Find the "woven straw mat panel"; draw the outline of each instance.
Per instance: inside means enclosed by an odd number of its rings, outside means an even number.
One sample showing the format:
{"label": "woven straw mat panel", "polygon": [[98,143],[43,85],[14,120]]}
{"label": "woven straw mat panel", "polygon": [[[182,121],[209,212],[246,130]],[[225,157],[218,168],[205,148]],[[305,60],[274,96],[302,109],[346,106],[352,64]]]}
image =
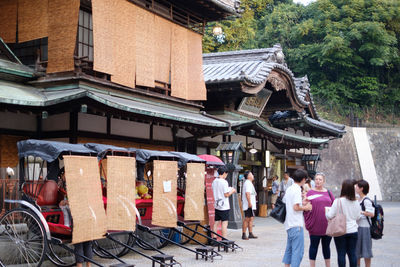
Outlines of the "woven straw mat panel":
{"label": "woven straw mat panel", "polygon": [[171,57],[171,32],[173,25],[173,23],[169,21],[158,16],[155,16],[155,48],[156,46],[155,53],[155,80],[165,83],[170,84]]}
{"label": "woven straw mat panel", "polygon": [[115,16],[114,10],[116,5],[116,0],[92,0],[93,33],[94,55],[94,70],[97,71],[107,73],[112,75],[114,72],[113,43],[116,24],[114,20]]}
{"label": "woven straw mat panel", "polygon": [[174,24],[172,31],[171,56],[171,95],[180,98],[187,99],[188,77],[188,50],[187,39],[188,37],[186,29],[180,26]]}
{"label": "woven straw mat panel", "polygon": [[112,156],[107,156],[107,214],[108,230],[134,231],[136,224],[135,199],[136,162],[135,158],[130,157]]}
{"label": "woven straw mat panel", "polygon": [[[177,225],[177,162],[173,161],[166,161],[155,160],[153,163],[153,200],[152,223],[154,225],[165,227],[176,227]],[[169,187],[170,191],[165,193],[165,191]]]}
{"label": "woven straw mat panel", "polygon": [[69,205],[73,221],[73,228],[72,243],[79,243],[91,240],[99,239],[103,238],[107,228],[107,220],[102,199],[102,195],[99,171],[98,162],[96,157],[75,156],[64,156],[65,173]]}
{"label": "woven straw mat panel", "polygon": [[127,1],[119,1],[115,6],[115,18],[113,23],[117,26],[114,31],[113,54],[114,71],[111,80],[114,82],[130,87],[135,87],[135,30],[135,6]]}
{"label": "woven straw mat panel", "polygon": [[185,202],[184,211],[184,220],[197,220],[201,221],[204,220],[204,206],[205,202],[204,198],[205,178],[205,164],[201,163],[187,163],[186,180]]}
{"label": "woven straw mat panel", "polygon": [[48,36],[48,0],[18,0],[18,42],[24,42],[46,37]]}
{"label": "woven straw mat panel", "polygon": [[151,87],[155,87],[155,65],[154,67],[155,59],[155,55],[154,51],[155,47],[154,42],[155,38],[154,35],[155,31],[154,26],[154,14],[141,8],[137,6],[134,6],[136,18],[135,25],[136,43],[135,41],[136,51],[136,85]]}
{"label": "woven straw mat panel", "polygon": [[74,53],[76,42],[80,1],[78,0],[71,0],[67,1],[61,0],[49,0],[49,19],[48,50],[48,63],[47,72],[50,73],[68,71],[74,70]]}
{"label": "woven straw mat panel", "polygon": [[206,100],[206,90],[204,78],[203,74],[202,50],[202,35],[189,30],[187,31],[188,37],[188,52],[190,53],[188,56],[188,65],[187,63],[188,71],[188,87],[187,100]]}
{"label": "woven straw mat panel", "polygon": [[17,1],[15,0],[0,0],[0,36],[3,40],[4,42],[9,43],[14,43],[16,42],[16,38],[17,16]]}

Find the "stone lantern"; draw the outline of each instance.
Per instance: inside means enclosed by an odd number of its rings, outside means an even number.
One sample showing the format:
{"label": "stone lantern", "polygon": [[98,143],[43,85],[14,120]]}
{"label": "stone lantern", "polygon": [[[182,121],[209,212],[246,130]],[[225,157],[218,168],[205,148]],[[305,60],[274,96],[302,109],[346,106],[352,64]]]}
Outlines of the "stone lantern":
{"label": "stone lantern", "polygon": [[[220,152],[220,156],[223,161],[228,167],[229,171],[227,178],[228,183],[230,187],[237,189],[238,176],[239,172],[243,168],[238,164],[240,152],[246,152],[243,146],[241,142],[221,142],[215,150]],[[230,204],[230,212],[229,217],[228,228],[233,229],[240,229],[242,225],[242,217],[238,199],[238,194],[234,194],[229,198]]]}

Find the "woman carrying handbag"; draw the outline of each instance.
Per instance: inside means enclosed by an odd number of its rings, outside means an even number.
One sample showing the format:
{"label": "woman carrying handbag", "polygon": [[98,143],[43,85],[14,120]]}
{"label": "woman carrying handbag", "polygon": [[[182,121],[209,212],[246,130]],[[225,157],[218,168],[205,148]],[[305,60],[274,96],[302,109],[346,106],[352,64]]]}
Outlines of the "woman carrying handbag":
{"label": "woman carrying handbag", "polygon": [[346,260],[345,258],[347,253],[350,263],[350,267],[357,267],[356,244],[357,244],[358,228],[357,221],[361,215],[361,209],[359,204],[355,197],[354,180],[348,179],[343,181],[341,191],[340,198],[334,200],[332,207],[329,210],[326,215],[327,219],[330,220],[339,214],[343,213],[345,217],[346,221],[346,233],[343,235],[334,237],[334,239],[338,256],[338,267],[346,267]]}
{"label": "woman carrying handbag", "polygon": [[309,254],[310,267],[316,267],[316,258],[318,250],[319,244],[320,242],[322,245],[322,250],[325,263],[325,267],[331,267],[330,260],[330,245],[332,237],[327,235],[326,234],[328,223],[327,219],[325,217],[325,207],[331,207],[333,202],[335,198],[331,192],[324,187],[326,180],[324,173],[317,173],[315,176],[315,188],[310,189],[307,193],[307,198],[310,197],[312,206],[312,211],[302,213],[304,216],[306,229],[308,230],[310,239]]}

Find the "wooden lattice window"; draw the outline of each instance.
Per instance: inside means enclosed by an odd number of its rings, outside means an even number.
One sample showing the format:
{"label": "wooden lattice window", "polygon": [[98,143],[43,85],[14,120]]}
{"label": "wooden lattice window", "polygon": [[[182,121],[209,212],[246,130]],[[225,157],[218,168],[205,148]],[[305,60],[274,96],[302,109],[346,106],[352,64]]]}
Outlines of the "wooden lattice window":
{"label": "wooden lattice window", "polygon": [[77,49],[76,53],[79,58],[86,57],[88,61],[93,61],[93,29],[92,14],[86,11],[81,9],[79,12],[78,33],[77,44]]}

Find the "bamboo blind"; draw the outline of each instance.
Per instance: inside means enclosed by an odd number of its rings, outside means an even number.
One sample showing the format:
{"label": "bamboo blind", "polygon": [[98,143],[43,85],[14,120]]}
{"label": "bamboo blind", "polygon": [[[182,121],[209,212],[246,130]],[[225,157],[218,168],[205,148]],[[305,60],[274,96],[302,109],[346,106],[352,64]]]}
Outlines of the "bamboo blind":
{"label": "bamboo blind", "polygon": [[78,0],[71,0],[67,1],[61,0],[48,0],[49,4],[48,11],[49,9],[48,40],[48,63],[47,72],[50,73],[68,71],[74,70],[74,52],[76,44],[77,29],[78,25],[78,20],[80,1]]}
{"label": "bamboo blind", "polygon": [[136,161],[135,158],[129,157],[108,156],[107,159],[107,214],[108,230],[133,231],[135,230],[136,223],[135,200]]}
{"label": "bamboo blind", "polygon": [[[152,223],[154,225],[165,227],[177,227],[177,161],[166,161],[154,160],[153,163],[153,200]],[[171,192],[165,192],[164,183],[171,183]]]}
{"label": "bamboo blind", "polygon": [[92,0],[92,12],[93,26],[94,64],[93,68],[96,71],[107,73],[112,75],[114,73],[113,66],[114,68],[113,45],[115,24],[114,19],[114,14],[115,0]]}
{"label": "bamboo blind", "polygon": [[205,178],[205,164],[201,163],[188,163],[187,165],[186,186],[185,197],[184,216],[185,220],[197,220],[201,221],[204,220],[204,210],[205,202],[204,198]]}
{"label": "bamboo blind", "polygon": [[155,16],[155,48],[156,46],[155,53],[155,80],[165,83],[170,83],[171,59],[171,34],[173,23],[169,21],[158,16]]}
{"label": "bamboo blind", "polygon": [[202,49],[202,35],[189,30],[187,30],[188,38],[188,66],[187,64],[188,72],[188,87],[187,100],[205,100],[207,99],[205,83],[203,74]]}
{"label": "bamboo blind", "polygon": [[18,42],[24,42],[46,37],[48,36],[48,0],[18,0]]}
{"label": "bamboo blind", "polygon": [[141,8],[137,6],[134,6],[136,18],[135,24],[136,46],[136,85],[151,87],[155,86],[154,79],[155,81],[155,69],[154,62],[155,64],[154,43],[155,38],[154,35],[154,14]]}
{"label": "bamboo blind", "polygon": [[17,16],[17,1],[13,0],[0,0],[0,36],[3,40],[4,42],[9,43],[14,43],[16,42],[16,38]]}
{"label": "bamboo blind", "polygon": [[73,227],[72,244],[103,238],[107,227],[107,220],[102,199],[102,195],[97,157],[77,156],[64,156],[64,161],[68,200],[70,209],[73,220]]}
{"label": "bamboo blind", "polygon": [[115,5],[114,14],[115,18],[114,22],[115,28],[114,27],[113,53],[113,75],[111,78],[112,81],[129,87],[135,87],[135,70],[136,66],[135,61],[135,33],[133,29],[135,28],[135,6],[127,1],[119,1],[117,5]]}
{"label": "bamboo blind", "polygon": [[171,48],[171,95],[180,98],[187,99],[188,83],[188,54],[187,35],[187,30],[180,26],[174,24],[172,29]]}

